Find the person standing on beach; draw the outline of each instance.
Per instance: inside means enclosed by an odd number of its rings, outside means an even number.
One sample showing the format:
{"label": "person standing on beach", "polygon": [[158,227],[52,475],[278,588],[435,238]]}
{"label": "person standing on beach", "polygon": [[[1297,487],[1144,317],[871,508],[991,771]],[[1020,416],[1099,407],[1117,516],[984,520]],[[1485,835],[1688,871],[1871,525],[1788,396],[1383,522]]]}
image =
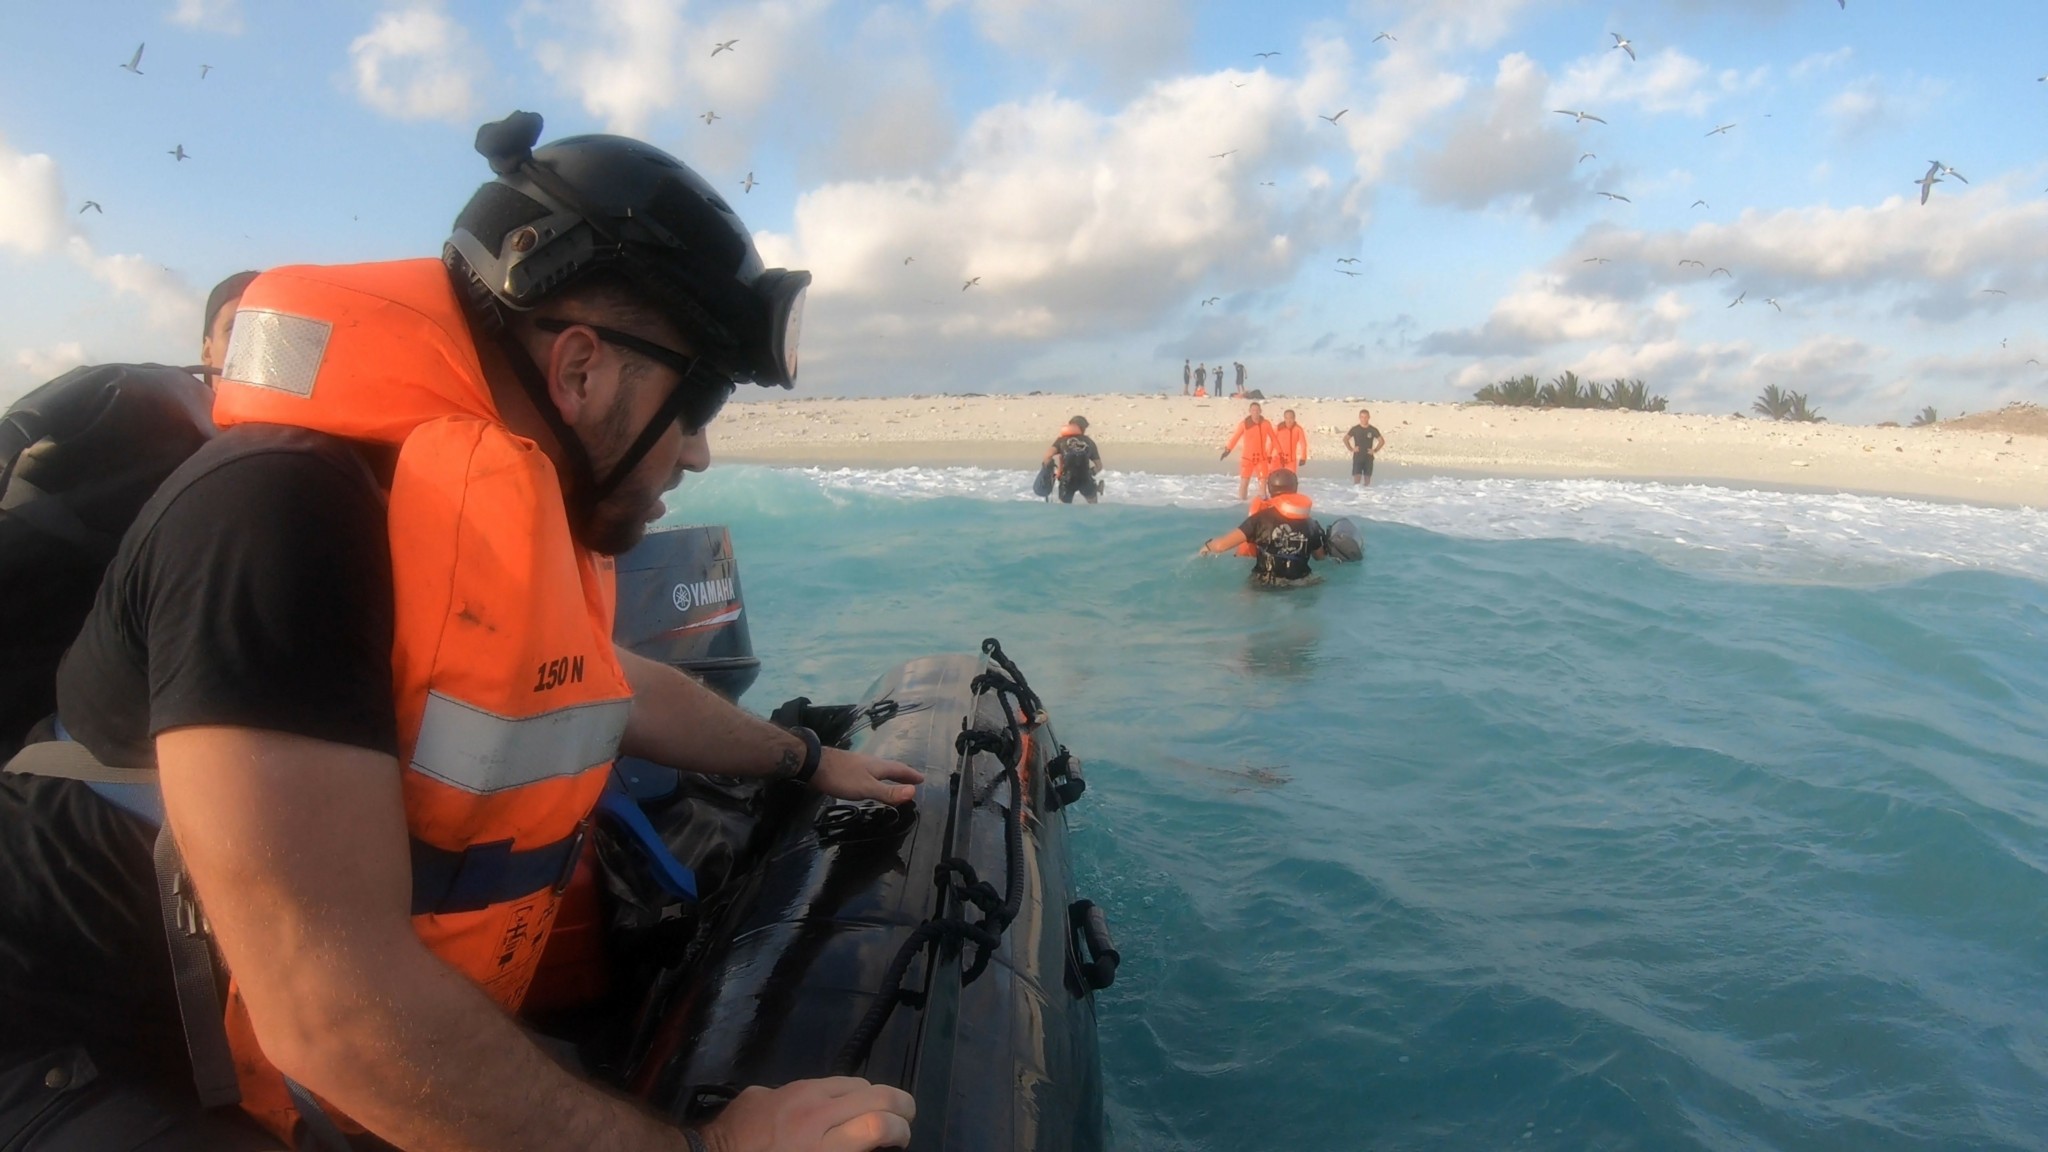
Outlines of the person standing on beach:
{"label": "person standing on beach", "polygon": [[1086,433],[1089,423],[1085,416],[1075,415],[1062,429],[1044,459],[1052,463],[1057,481],[1059,498],[1062,503],[1071,504],[1076,494],[1082,495],[1088,504],[1097,504],[1099,493],[1098,475],[1103,465],[1096,444]]}
{"label": "person standing on beach", "polygon": [[1208,378],[1208,374],[1206,365],[1194,367],[1195,395],[1200,396],[1205,395],[1205,385]]}
{"label": "person standing on beach", "polygon": [[1246,388],[1247,371],[1245,365],[1241,362],[1234,362],[1235,376],[1235,392],[1240,395],[1245,392]]}
{"label": "person standing on beach", "polygon": [[1272,452],[1271,424],[1263,418],[1261,405],[1253,401],[1249,406],[1247,416],[1235,426],[1231,436],[1218,458],[1225,459],[1243,442],[1243,449],[1240,459],[1240,479],[1238,500],[1246,500],[1252,477],[1257,476],[1262,485],[1271,466]]}
{"label": "person standing on beach", "polygon": [[1192,370],[1190,360],[1184,358],[1183,379],[1183,395],[1186,396],[1190,394],[1192,386]]}
{"label": "person standing on beach", "polygon": [[1273,426],[1270,434],[1273,447],[1271,467],[1298,472],[1301,464],[1307,461],[1309,453],[1306,429],[1296,421],[1296,414],[1292,409],[1284,411],[1280,422]]}
{"label": "person standing on beach", "polygon": [[1371,486],[1375,453],[1385,446],[1385,436],[1370,424],[1370,410],[1359,410],[1358,423],[1346,433],[1342,441],[1352,453],[1352,478],[1355,486]]}

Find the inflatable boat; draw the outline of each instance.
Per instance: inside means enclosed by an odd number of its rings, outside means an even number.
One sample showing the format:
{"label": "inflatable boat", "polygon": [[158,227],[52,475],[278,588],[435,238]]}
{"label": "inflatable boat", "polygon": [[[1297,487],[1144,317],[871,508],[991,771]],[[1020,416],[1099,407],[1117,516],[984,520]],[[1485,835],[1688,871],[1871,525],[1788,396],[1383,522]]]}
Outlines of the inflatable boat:
{"label": "inflatable boat", "polygon": [[[914,803],[902,807],[835,801],[799,785],[702,778],[626,759],[604,808],[596,854],[571,889],[531,1004],[542,1031],[570,1048],[588,1071],[684,1123],[706,1120],[745,1086],[848,1073],[904,1088],[918,1101],[912,1149],[1094,1150],[1104,1145],[1094,995],[1112,983],[1120,960],[1102,909],[1074,892],[1064,811],[1087,793],[1081,762],[1058,741],[1044,704],[996,639],[970,653],[926,656],[885,671],[857,701],[831,706],[793,699],[774,711],[777,722],[808,725],[827,743],[905,762],[925,772]],[[619,563],[619,642],[737,697],[758,675],[729,537],[722,527],[658,533]]]}

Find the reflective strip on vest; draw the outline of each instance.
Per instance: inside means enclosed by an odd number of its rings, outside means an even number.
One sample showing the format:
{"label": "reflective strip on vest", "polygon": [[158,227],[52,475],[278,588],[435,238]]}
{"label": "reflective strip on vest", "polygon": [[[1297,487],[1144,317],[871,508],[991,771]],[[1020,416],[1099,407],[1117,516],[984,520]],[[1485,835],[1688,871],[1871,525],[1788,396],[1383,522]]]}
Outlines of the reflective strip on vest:
{"label": "reflective strip on vest", "polygon": [[430,691],[410,767],[444,784],[477,795],[493,794],[553,778],[573,776],[615,758],[632,708],[630,699],[592,702],[521,718],[504,717]]}
{"label": "reflective strip on vest", "polygon": [[227,380],[310,398],[332,331],[331,323],[268,309],[244,308],[237,310],[221,374]]}

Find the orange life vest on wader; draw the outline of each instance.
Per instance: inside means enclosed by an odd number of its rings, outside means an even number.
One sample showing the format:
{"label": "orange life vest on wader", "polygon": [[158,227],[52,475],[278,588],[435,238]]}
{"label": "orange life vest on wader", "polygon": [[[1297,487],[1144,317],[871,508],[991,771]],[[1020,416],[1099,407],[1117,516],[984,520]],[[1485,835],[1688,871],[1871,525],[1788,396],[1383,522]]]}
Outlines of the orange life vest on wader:
{"label": "orange life vest on wader", "polygon": [[[496,411],[457,295],[440,261],[414,260],[352,266],[283,268],[259,276],[241,300],[213,412],[220,427],[263,422],[306,428],[397,450],[387,500],[396,612],[392,658],[402,780],[414,875],[413,927],[428,948],[512,1013],[526,994],[627,722],[632,693],[612,647],[613,563],[574,542],[555,469],[537,445],[507,429]],[[263,1056],[239,993],[231,983],[226,1022],[245,1109],[287,1140],[297,1117],[282,1076]]]}

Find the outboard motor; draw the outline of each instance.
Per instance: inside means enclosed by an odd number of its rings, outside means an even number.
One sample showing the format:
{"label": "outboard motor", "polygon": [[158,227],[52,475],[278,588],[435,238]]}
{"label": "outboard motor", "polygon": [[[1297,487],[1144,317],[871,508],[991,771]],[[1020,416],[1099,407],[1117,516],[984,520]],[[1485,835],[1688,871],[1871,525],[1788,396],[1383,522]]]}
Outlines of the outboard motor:
{"label": "outboard motor", "polygon": [[729,700],[736,700],[757,680],[761,664],[754,654],[729,534],[724,526],[693,526],[656,531],[617,560],[618,611],[613,635],[618,643],[639,655],[683,669]]}

